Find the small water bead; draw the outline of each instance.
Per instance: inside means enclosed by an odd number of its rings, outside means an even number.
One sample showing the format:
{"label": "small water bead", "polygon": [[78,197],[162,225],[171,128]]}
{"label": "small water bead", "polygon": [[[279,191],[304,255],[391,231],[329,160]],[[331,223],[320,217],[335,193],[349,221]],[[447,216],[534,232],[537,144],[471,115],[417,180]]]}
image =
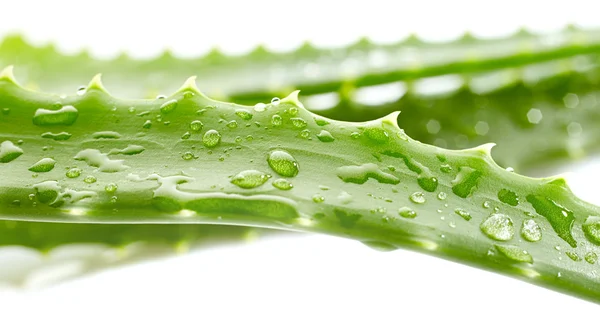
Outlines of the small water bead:
{"label": "small water bead", "polygon": [[403,207],[398,210],[398,214],[402,217],[404,218],[413,219],[417,217],[417,213],[413,210],[407,207]]}
{"label": "small water bead", "polygon": [[146,120],[142,126],[144,129],[148,129],[152,127],[152,124],[151,120]]}
{"label": "small water bead", "polygon": [[235,136],[237,137],[233,140],[237,143],[241,143],[243,139],[242,138],[241,136]]}
{"label": "small water bead", "polygon": [[325,199],[322,195],[318,194],[314,194],[312,198],[313,202],[317,203],[321,203],[325,201]]}
{"label": "small water bead", "polygon": [[294,107],[290,107],[292,108],[289,108],[288,113],[290,116],[296,116],[298,113],[298,109]]}
{"label": "small water bead", "polygon": [[221,139],[221,134],[217,131],[213,129],[211,129],[205,133],[202,139],[204,146],[211,148],[216,146],[220,143]]}
{"label": "small water bead", "polygon": [[190,123],[190,129],[195,132],[198,132],[202,130],[204,125],[200,120],[195,120]]}
{"label": "small water bead", "polygon": [[590,264],[595,264],[598,260],[598,255],[594,252],[589,252],[585,254],[584,259]]}
{"label": "small water bead", "polygon": [[281,101],[278,97],[274,97],[273,99],[272,97],[271,104],[274,105],[278,105],[282,102]]}
{"label": "small water bead", "polygon": [[115,183],[110,183],[106,185],[105,188],[104,188],[107,193],[115,193],[117,191],[118,187]]}
{"label": "small water bead", "polygon": [[118,197],[116,196],[111,196],[110,201],[112,203],[116,203],[118,199]]}
{"label": "small water bead", "polygon": [[231,129],[233,129],[237,128],[238,124],[236,120],[232,120],[230,121],[225,125]]}
{"label": "small water bead", "polygon": [[500,241],[507,241],[513,238],[514,234],[514,226],[512,220],[508,215],[496,213],[491,215],[485,220],[481,223],[480,228],[482,232],[492,239]]}
{"label": "small water bead", "polygon": [[69,178],[76,178],[80,176],[82,172],[83,171],[79,168],[75,168],[77,167],[69,169],[66,173],[66,176]]}
{"label": "small water bead", "polygon": [[285,179],[277,179],[271,184],[278,189],[283,190],[289,190],[293,188],[293,184],[287,180]]}
{"label": "small water bead", "polygon": [[361,134],[358,132],[352,132],[350,135],[351,138],[353,139],[357,139],[361,137]]}
{"label": "small water bead", "polygon": [[187,99],[188,99],[192,98],[195,94],[195,93],[190,91],[186,91],[183,93],[183,97]]}
{"label": "small water bead", "polygon": [[521,230],[521,236],[527,241],[532,242],[536,242],[541,240],[542,236],[542,231],[539,225],[532,219],[528,219],[524,221]]}
{"label": "small water bead", "polygon": [[161,94],[160,94],[156,96],[156,99],[159,100],[166,99],[166,96]]}
{"label": "small water bead", "polygon": [[296,176],[299,172],[299,164],[292,155],[285,151],[281,150],[275,150],[271,152],[267,158],[267,161],[270,167],[278,174],[285,177],[292,177]]}
{"label": "small water bead", "polygon": [[246,138],[247,141],[251,141],[255,138],[251,135],[247,135]]}
{"label": "small water bead", "polygon": [[85,177],[83,181],[88,184],[91,184],[97,182],[97,181],[96,177],[90,175],[90,176]]}
{"label": "small water bead", "polygon": [[191,152],[186,152],[182,154],[182,159],[185,160],[191,160],[195,158],[199,158],[197,157]]}
{"label": "small water bead", "polygon": [[86,92],[86,86],[80,86],[77,90],[76,94],[79,96],[81,96],[85,94]]}
{"label": "small water bead", "polygon": [[423,192],[413,192],[409,197],[409,198],[412,202],[417,204],[421,204],[425,203],[426,200],[425,195]]}
{"label": "small water bead", "polygon": [[191,133],[189,132],[185,132],[181,137],[182,140],[185,140],[190,138],[191,137]]}
{"label": "small water bead", "polygon": [[306,139],[310,139],[310,134],[311,136],[310,130],[306,129],[304,130],[302,130],[299,134],[300,137]]}
{"label": "small water bead", "polygon": [[290,120],[295,128],[303,128],[307,126],[307,122],[304,119],[300,118],[291,118]]}
{"label": "small water bead", "polygon": [[470,221],[472,218],[471,214],[467,211],[463,209],[459,208],[456,208],[454,212],[465,220],[468,221]]}
{"label": "small water bead", "polygon": [[491,207],[491,205],[489,201],[484,201],[482,205],[485,209],[486,207],[486,209]]}
{"label": "small water bead", "polygon": [[278,126],[282,125],[283,121],[282,117],[280,115],[274,114],[271,118],[271,124],[274,126]]}
{"label": "small water bead", "polygon": [[252,119],[253,115],[251,112],[245,109],[237,109],[236,111],[235,109],[235,114],[244,120],[248,120]]}
{"label": "small water bead", "polygon": [[437,196],[438,199],[441,200],[445,200],[447,198],[447,194],[444,192],[439,192]]}
{"label": "small water bead", "polygon": [[575,252],[570,251],[566,251],[565,253],[571,260],[576,261],[576,262],[581,261],[581,257]]}
{"label": "small water bead", "polygon": [[258,112],[262,112],[266,110],[266,104],[262,103],[258,103],[254,105],[254,110]]}
{"label": "small water bead", "polygon": [[321,130],[317,137],[321,142],[333,142],[335,139],[331,133],[325,130]]}
{"label": "small water bead", "polygon": [[160,109],[161,113],[166,114],[171,112],[175,110],[178,104],[178,102],[175,98],[164,103],[160,106]]}
{"label": "small water bead", "polygon": [[507,167],[505,170],[509,172],[514,172],[514,168],[510,167]]}
{"label": "small water bead", "polygon": [[389,141],[389,137],[388,133],[384,130],[380,128],[379,128],[371,127],[373,128],[368,128],[364,130],[364,135],[368,138],[373,142],[380,144],[386,143]]}
{"label": "small water bead", "polygon": [[232,177],[230,181],[231,183],[236,185],[241,188],[248,189],[255,188],[264,184],[271,176],[263,172],[256,170],[244,170]]}
{"label": "small water bead", "polygon": [[43,158],[28,168],[29,171],[34,172],[40,173],[41,172],[48,172],[54,169],[56,162],[54,159],[50,158]]}

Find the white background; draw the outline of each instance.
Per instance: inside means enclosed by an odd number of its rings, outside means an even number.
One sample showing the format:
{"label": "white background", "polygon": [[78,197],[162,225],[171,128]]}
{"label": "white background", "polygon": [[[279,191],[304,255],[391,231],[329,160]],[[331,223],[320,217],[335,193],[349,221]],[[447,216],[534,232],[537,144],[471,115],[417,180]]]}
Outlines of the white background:
{"label": "white background", "polygon": [[[197,251],[185,256],[156,260],[106,271],[37,290],[0,289],[0,313],[6,313],[267,313],[414,313],[431,312],[460,313],[591,312],[599,310],[596,305],[491,273],[407,251],[381,253],[349,240],[315,235],[291,235],[281,238],[263,238],[250,245],[232,245]],[[3,2],[0,9],[0,36],[16,32],[24,33],[35,43],[54,41],[63,52],[72,53],[88,47],[94,56],[109,58],[124,50],[138,57],[153,57],[169,47],[178,56],[197,56],[216,45],[230,53],[242,53],[261,43],[274,50],[290,50],[307,39],[319,46],[340,46],[354,41],[360,36],[368,36],[378,42],[394,42],[413,32],[429,40],[449,40],[468,30],[479,36],[507,35],[523,25],[534,31],[552,31],[570,23],[588,27],[600,25],[596,1],[409,1],[294,1],[179,1],[112,1],[21,0]],[[600,200],[590,178],[600,176],[600,163],[589,160],[564,168],[573,172],[568,179],[576,193],[588,200],[600,204]]]}

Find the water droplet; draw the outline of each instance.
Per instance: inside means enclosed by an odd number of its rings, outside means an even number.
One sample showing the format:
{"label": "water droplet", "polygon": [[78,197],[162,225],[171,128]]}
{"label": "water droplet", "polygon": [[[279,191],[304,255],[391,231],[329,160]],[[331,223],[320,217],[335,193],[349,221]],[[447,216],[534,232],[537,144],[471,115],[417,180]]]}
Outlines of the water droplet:
{"label": "water droplet", "polygon": [[119,132],[109,131],[99,131],[101,132],[96,132],[92,134],[92,138],[97,139],[117,139],[121,138],[121,134],[117,133]]}
{"label": "water droplet", "polygon": [[536,242],[542,239],[542,231],[539,225],[532,219],[528,219],[524,221],[521,230],[521,236],[527,241],[532,242]]}
{"label": "water droplet", "polygon": [[452,191],[458,196],[462,198],[467,198],[476,190],[478,181],[482,173],[475,169],[468,167],[460,167],[459,171],[455,178],[452,182]]}
{"label": "water droplet", "polygon": [[182,159],[185,160],[191,160],[195,158],[198,158],[191,152],[186,152],[182,154]]}
{"label": "water droplet", "polygon": [[317,203],[321,203],[324,202],[325,198],[321,195],[320,194],[316,194],[312,196],[312,198],[313,202]]}
{"label": "water droplet", "polygon": [[282,176],[287,177],[292,177],[296,176],[299,172],[299,166],[297,162],[293,156],[287,152],[282,150],[274,150],[268,155],[267,161],[270,167],[277,173]]}
{"label": "water droplet", "polygon": [[159,95],[157,95],[156,98],[158,100],[166,99],[166,96],[161,94]]}
{"label": "water droplet", "polygon": [[57,110],[37,109],[33,118],[33,123],[40,126],[57,125],[72,125],[76,120],[78,116],[78,111],[75,107],[71,106],[65,106]]}
{"label": "water droplet", "polygon": [[281,101],[280,100],[278,97],[274,97],[273,99],[272,97],[271,104],[274,105],[279,105]]}
{"label": "water droplet", "polygon": [[600,216],[589,216],[584,223],[583,222],[582,228],[587,239],[591,242],[597,245],[600,245]]}
{"label": "water droplet", "polygon": [[189,132],[185,132],[181,137],[182,140],[185,140],[190,138],[191,137],[191,133]]}
{"label": "water droplet", "polygon": [[533,260],[532,256],[526,251],[516,246],[510,245],[495,245],[495,247],[498,251],[500,253],[504,256],[514,261],[528,263],[532,264]]}
{"label": "water droplet", "polygon": [[423,192],[415,192],[411,194],[409,198],[412,202],[417,204],[421,204],[425,203],[426,199],[425,196]]}
{"label": "water droplet", "polygon": [[276,114],[274,114],[271,118],[271,124],[274,126],[278,126],[282,125],[283,120],[281,116]]}
{"label": "water droplet", "polygon": [[575,219],[573,212],[563,207],[547,197],[536,195],[528,195],[526,198],[528,202],[532,204],[537,213],[545,217],[549,222],[556,233],[572,247],[576,247],[577,243],[573,237],[571,232]]}
{"label": "water droplet", "polygon": [[202,130],[204,125],[201,121],[197,120],[195,120],[190,123],[190,129],[195,132],[198,132]]}
{"label": "water droplet", "polygon": [[407,207],[403,207],[398,210],[398,214],[402,217],[404,218],[413,219],[417,217],[417,213],[413,210]]}
{"label": "water droplet", "polygon": [[350,135],[352,139],[357,139],[361,137],[361,134],[357,132],[352,132]]}
{"label": "water droplet", "polygon": [[48,172],[54,169],[56,162],[54,159],[50,158],[43,158],[28,168],[29,171],[36,172]]}
{"label": "water droplet", "polygon": [[565,253],[571,260],[576,261],[576,262],[581,261],[581,257],[575,252],[570,251],[566,251]]}
{"label": "water droplet", "polygon": [[160,109],[161,113],[166,114],[171,112],[175,110],[178,104],[178,102],[175,98],[164,103],[160,106]]}
{"label": "water droplet", "polygon": [[86,87],[84,86],[80,86],[77,90],[76,94],[79,96],[81,96],[85,94],[86,92]]}
{"label": "water droplet", "polygon": [[364,130],[364,135],[368,138],[373,142],[377,143],[378,144],[383,144],[388,142],[389,141],[389,137],[388,133],[384,130],[380,128],[379,128],[371,127],[373,128],[368,128]]}
{"label": "water droplet", "polygon": [[97,181],[96,177],[89,175],[91,176],[87,176],[83,181],[88,184],[91,184],[96,182]]}
{"label": "water droplet", "polygon": [[233,129],[237,128],[238,124],[236,120],[232,120],[230,121],[225,125],[231,129]]}
{"label": "water droplet", "polygon": [[23,154],[24,152],[22,149],[10,141],[5,141],[0,144],[0,163],[7,163],[13,160],[14,160]]}
{"label": "water droplet", "polygon": [[507,189],[501,189],[498,193],[498,199],[504,203],[513,206],[517,206],[519,202],[519,199],[515,192],[511,191]]}
{"label": "water droplet", "polygon": [[79,168],[75,168],[77,167],[69,169],[66,173],[66,176],[69,178],[76,178],[80,176],[82,172],[83,171]]}
{"label": "water droplet", "polygon": [[370,178],[376,179],[379,183],[390,184],[398,184],[400,181],[396,176],[386,173],[379,169],[378,165],[371,163],[358,166],[344,166],[337,168],[336,175],[342,180],[347,183],[363,184]]}
{"label": "water droplet", "polygon": [[292,108],[289,108],[288,112],[290,116],[296,116],[298,113],[298,109],[294,107],[290,107]]}
{"label": "water droplet", "polygon": [[190,91],[186,91],[183,93],[183,97],[187,99],[188,99],[192,98],[195,94],[195,93]]}
{"label": "water droplet", "polygon": [[118,187],[115,183],[110,183],[105,186],[105,191],[108,193],[115,193],[117,191]]}
{"label": "water droplet", "polygon": [[317,137],[321,142],[333,142],[335,139],[330,132],[329,132],[325,130],[321,130]]}
{"label": "water droplet", "polygon": [[142,126],[144,129],[148,129],[152,127],[152,124],[151,120],[146,120]]}
{"label": "water droplet", "polygon": [[230,182],[242,188],[247,189],[255,188],[264,184],[271,176],[260,171],[256,170],[244,170],[232,177]]}
{"label": "water droplet", "polygon": [[295,128],[303,128],[307,126],[307,122],[304,119],[300,118],[291,118],[290,120]]}
{"label": "water droplet", "polygon": [[46,132],[41,135],[43,139],[44,138],[52,139],[56,141],[62,141],[67,140],[71,138],[72,134],[67,132],[54,133],[50,132]]}
{"label": "water droplet", "polygon": [[509,172],[514,172],[514,168],[510,167],[507,167],[505,170]]}
{"label": "water droplet", "polygon": [[262,112],[266,110],[266,104],[262,103],[258,103],[254,105],[254,110],[258,112]]}
{"label": "water droplet", "polygon": [[491,215],[485,220],[481,223],[480,228],[482,232],[492,239],[500,241],[507,241],[513,238],[514,234],[514,228],[512,220],[508,215],[496,213]]}
{"label": "water droplet", "polygon": [[438,199],[441,200],[445,200],[447,198],[447,194],[444,192],[439,192],[437,196]]}
{"label": "water droplet", "polygon": [[463,209],[459,208],[456,208],[454,212],[465,220],[468,221],[470,221],[472,218],[471,214],[467,211]]}
{"label": "water droplet", "polygon": [[584,259],[585,257],[586,262],[588,262],[590,264],[595,264],[598,260],[598,255],[594,252],[588,252],[587,254],[586,252]]}
{"label": "water droplet", "polygon": [[235,114],[244,120],[248,120],[252,119],[253,115],[251,112],[245,109],[237,109],[236,111],[235,109]]}
{"label": "water droplet", "polygon": [[285,179],[277,179],[271,184],[275,187],[281,190],[289,190],[293,188],[293,184],[287,180]]}
{"label": "water droplet", "polygon": [[217,131],[213,129],[211,129],[205,133],[202,140],[204,145],[205,146],[210,148],[216,146],[220,143],[221,139],[221,134]]}
{"label": "water droplet", "polygon": [[440,171],[444,173],[450,173],[452,171],[452,167],[451,166],[447,164],[444,164],[440,166]]}

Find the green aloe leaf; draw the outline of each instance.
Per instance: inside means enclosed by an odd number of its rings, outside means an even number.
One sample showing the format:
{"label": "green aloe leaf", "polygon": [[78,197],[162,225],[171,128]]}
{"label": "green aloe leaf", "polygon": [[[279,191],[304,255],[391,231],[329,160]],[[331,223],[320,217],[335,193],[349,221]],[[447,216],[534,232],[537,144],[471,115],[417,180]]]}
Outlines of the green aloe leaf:
{"label": "green aloe leaf", "polygon": [[463,150],[449,150],[421,143],[410,138],[397,126],[397,112],[369,122],[342,122],[315,115],[303,107],[295,94],[251,107],[212,100],[200,93],[191,79],[172,96],[153,100],[118,99],[107,93],[98,76],[76,95],[63,97],[26,90],[17,85],[8,70],[0,79],[0,132],[1,144],[0,218],[8,221],[125,224],[225,224],[324,233],[355,239],[377,249],[390,250],[402,247],[510,275],[529,282],[598,302],[600,298],[600,280],[596,271],[600,228],[600,208],[575,198],[561,177],[538,179],[525,177],[498,166],[491,157],[492,144]]}

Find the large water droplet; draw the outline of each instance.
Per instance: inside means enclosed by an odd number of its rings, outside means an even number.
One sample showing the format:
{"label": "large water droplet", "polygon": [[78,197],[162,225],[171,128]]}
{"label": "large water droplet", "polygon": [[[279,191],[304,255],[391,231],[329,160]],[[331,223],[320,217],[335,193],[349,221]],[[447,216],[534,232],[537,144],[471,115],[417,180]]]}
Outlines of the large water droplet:
{"label": "large water droplet", "polygon": [[161,113],[166,114],[171,112],[175,110],[178,104],[178,102],[175,98],[164,103],[160,106],[160,109]]}
{"label": "large water droplet", "polygon": [[481,223],[480,228],[482,232],[492,239],[502,241],[507,241],[513,238],[514,234],[514,228],[512,220],[508,215],[496,213],[491,215],[485,220]]}
{"label": "large water droplet", "polygon": [[257,187],[263,185],[271,176],[257,170],[244,170],[232,177],[230,182],[240,187],[245,189],[249,189]]}
{"label": "large water droplet", "polygon": [[591,242],[597,245],[600,245],[600,216],[589,216],[584,223],[583,222],[582,228],[587,239]]}
{"label": "large water droplet", "polygon": [[588,252],[587,254],[586,252],[584,259],[585,257],[586,262],[588,262],[590,264],[595,264],[598,260],[598,255],[594,252]]}
{"label": "large water droplet", "polygon": [[193,131],[197,132],[201,131],[204,125],[201,121],[197,120],[195,120],[190,123],[190,129]]}
{"label": "large water droplet", "polygon": [[516,246],[508,245],[495,245],[495,248],[504,256],[514,261],[528,263],[532,264],[533,260],[532,256],[525,250]]}
{"label": "large water droplet", "polygon": [[519,202],[519,199],[515,192],[511,191],[507,189],[501,189],[498,193],[498,199],[504,203],[513,206],[517,206]]}
{"label": "large water droplet", "polygon": [[478,181],[482,173],[475,169],[468,167],[460,167],[459,171],[455,178],[452,182],[452,189],[453,193],[462,198],[467,198],[476,190]]}
{"label": "large water droplet", "polygon": [[65,106],[57,110],[37,109],[33,118],[33,123],[40,126],[57,125],[72,125],[76,120],[78,116],[78,111],[75,107],[71,106]]}
{"label": "large water droplet", "polygon": [[536,242],[542,239],[542,231],[539,225],[532,219],[529,219],[524,221],[521,229],[521,236],[526,240],[530,242]]}
{"label": "large water droplet", "polygon": [[337,168],[336,175],[345,182],[350,183],[362,184],[366,182],[370,177],[376,180],[380,183],[391,184],[398,184],[400,181],[396,176],[386,173],[379,169],[378,165],[371,163],[358,166],[344,166]]}
{"label": "large water droplet", "polygon": [[407,207],[403,207],[398,210],[398,214],[402,217],[404,218],[413,219],[417,217],[417,213],[413,210]]}
{"label": "large water droplet", "polygon": [[235,112],[235,114],[244,120],[248,120],[252,119],[253,115],[251,112],[245,109],[237,109]]}
{"label": "large water droplet", "polygon": [[10,141],[5,141],[0,144],[0,163],[7,163],[17,158],[23,154],[23,150]]}
{"label": "large water droplet", "polygon": [[412,202],[417,204],[421,204],[425,203],[426,200],[425,195],[423,192],[413,192],[409,197],[409,198]]}
{"label": "large water droplet", "polygon": [[546,197],[538,195],[528,195],[526,198],[528,202],[532,204],[537,213],[545,217],[549,222],[559,237],[566,241],[570,246],[575,247],[577,246],[577,242],[572,236],[571,232],[575,219],[573,212],[567,209]]}
{"label": "large water droplet", "polygon": [[296,176],[299,172],[299,167],[298,163],[292,155],[285,151],[281,150],[274,150],[268,155],[267,161],[270,167],[277,173],[282,176],[287,177],[292,177]]}
{"label": "large water droplet", "polygon": [[285,179],[277,179],[271,184],[278,189],[283,190],[289,190],[293,188],[293,187],[292,183]]}
{"label": "large water droplet", "polygon": [[220,143],[221,139],[221,134],[217,131],[213,129],[211,129],[205,133],[202,139],[204,146],[211,148],[216,146]]}
{"label": "large water droplet", "polygon": [[321,130],[317,137],[321,142],[333,142],[335,139],[331,133],[325,130]]}
{"label": "large water droplet", "polygon": [[28,168],[29,171],[36,172],[48,172],[54,169],[56,162],[54,159],[50,158],[43,158]]}

